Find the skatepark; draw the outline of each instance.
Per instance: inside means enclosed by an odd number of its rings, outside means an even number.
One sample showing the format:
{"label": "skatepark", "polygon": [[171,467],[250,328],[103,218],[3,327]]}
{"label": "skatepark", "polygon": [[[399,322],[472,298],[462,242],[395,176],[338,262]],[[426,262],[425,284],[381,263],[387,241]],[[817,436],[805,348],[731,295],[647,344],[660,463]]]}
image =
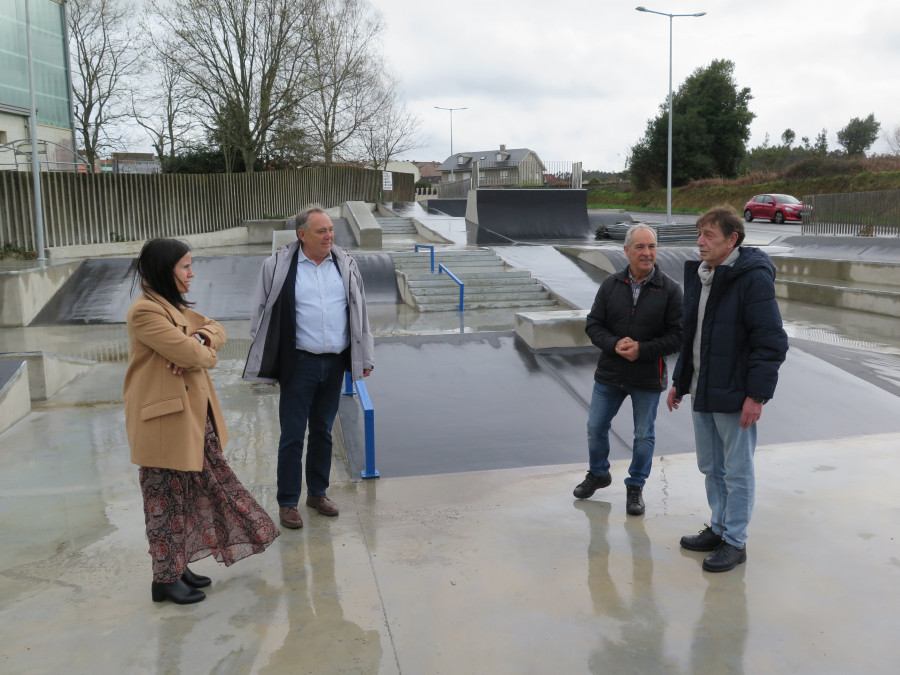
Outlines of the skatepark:
{"label": "skatepark", "polygon": [[[374,407],[375,461],[380,478],[360,478],[365,463],[358,396],[343,397],[329,495],[342,509],[339,518],[306,517],[302,531],[284,531],[268,552],[227,569],[206,559],[195,570],[214,579],[206,601],[195,606],[156,605],[149,598],[150,575],[136,467],[129,463],[121,391],[128,353],[123,319],[132,295],[129,252],[60,262],[29,321],[0,328],[4,425],[0,435],[0,519],[7,544],[0,554],[0,670],[5,672],[428,673],[644,673],[897,672],[900,652],[894,637],[900,618],[889,591],[900,583],[900,503],[890,478],[900,469],[900,333],[896,331],[897,241],[769,235],[749,225],[746,243],[769,250],[779,270],[779,301],[791,343],[775,397],[763,410],[757,456],[757,499],[746,564],[722,576],[701,571],[702,556],[679,549],[678,538],[701,530],[709,514],[688,411],[658,411],[654,467],[644,493],[647,515],[630,518],[623,509],[632,420],[626,406],[613,423],[613,485],[584,502],[571,497],[587,466],[585,428],[596,353],[583,334],[584,318],[600,280],[625,264],[621,242],[594,240],[595,227],[623,214],[593,212],[563,196],[553,208],[486,195],[467,204],[385,204],[363,216],[335,210],[337,241],[358,259],[366,285],[377,367],[365,385]],[[223,239],[194,246],[196,309],[222,322],[230,338],[212,374],[232,438],[225,453],[238,476],[270,513],[275,512],[275,451],[278,436],[277,389],[240,380],[249,341],[250,298],[260,265],[274,244],[230,244]],[[674,279],[697,247],[663,244],[657,262]],[[455,308],[459,289],[446,273],[429,271],[430,255],[465,281],[466,310]],[[10,279],[29,275],[28,265],[2,271]]]}

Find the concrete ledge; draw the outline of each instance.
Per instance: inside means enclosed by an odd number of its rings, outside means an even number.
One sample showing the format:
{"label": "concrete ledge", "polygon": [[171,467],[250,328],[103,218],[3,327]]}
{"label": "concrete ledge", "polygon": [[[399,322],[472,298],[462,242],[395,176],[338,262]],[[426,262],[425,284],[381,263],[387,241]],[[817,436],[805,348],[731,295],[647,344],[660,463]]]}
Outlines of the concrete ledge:
{"label": "concrete ledge", "polygon": [[880,286],[896,286],[900,291],[900,263],[874,262],[865,262],[854,260],[845,260],[775,256],[771,258],[776,267],[777,276],[806,277],[854,282],[862,284],[870,283]]}
{"label": "concrete ledge", "polygon": [[28,383],[31,400],[47,400],[76,378],[89,370],[96,362],[85,359],[41,352],[0,353],[0,361],[27,362]]}
{"label": "concrete ledge", "polygon": [[23,359],[13,359],[6,361],[0,361],[0,434],[31,411],[31,399],[29,390],[28,369],[27,361]]}
{"label": "concrete ledge", "polygon": [[242,227],[246,227],[248,232],[248,244],[261,244],[268,243],[271,239],[273,232],[278,232],[291,229],[287,219],[264,219],[262,220],[250,220],[242,222]]}
{"label": "concrete ledge", "polygon": [[0,326],[27,326],[69,278],[82,262],[79,261],[0,273]]}
{"label": "concrete ledge", "polygon": [[382,231],[373,213],[375,206],[359,201],[347,201],[341,208],[341,216],[347,220],[361,248],[378,250],[382,250]]}
{"label": "concrete ledge", "polygon": [[[52,261],[76,258],[119,257],[133,257],[139,253],[145,241],[141,240],[115,243],[103,243],[47,248],[48,254]],[[198,249],[223,246],[240,245],[245,245],[249,243],[248,227],[240,226],[207,233],[187,235],[178,235],[170,237],[186,242],[193,249]]]}
{"label": "concrete ledge", "polygon": [[867,288],[858,288],[834,285],[841,282],[817,283],[783,279],[776,279],[775,285],[776,297],[796,301],[895,317],[900,315],[900,288],[890,291]]}
{"label": "concrete ledge", "polygon": [[585,326],[588,310],[559,310],[555,311],[546,311],[515,313],[515,332],[533,349],[540,349],[570,347],[584,347],[592,344],[585,332]]}
{"label": "concrete ledge", "polygon": [[425,225],[419,220],[415,218],[411,218],[413,223],[419,236],[429,242],[441,244],[453,244],[454,242],[431,229]]}

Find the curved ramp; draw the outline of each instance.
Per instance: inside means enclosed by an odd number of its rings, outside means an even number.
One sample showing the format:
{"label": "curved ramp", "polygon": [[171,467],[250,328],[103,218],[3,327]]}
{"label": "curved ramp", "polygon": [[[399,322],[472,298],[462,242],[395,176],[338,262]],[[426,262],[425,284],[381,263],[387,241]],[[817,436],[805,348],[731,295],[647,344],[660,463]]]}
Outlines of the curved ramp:
{"label": "curved ramp", "polygon": [[517,240],[578,239],[588,239],[593,235],[587,212],[586,191],[571,189],[478,189],[470,192],[466,216],[470,244],[478,245],[510,243]]}
{"label": "curved ramp", "polygon": [[[30,325],[91,324],[124,323],[127,311],[138,290],[132,291],[131,259],[125,258],[86,259],[37,315]],[[188,298],[195,303],[194,309],[216,320],[244,320],[250,318],[252,296],[257,283],[260,268],[266,256],[230,256],[226,257],[197,257],[192,260],[195,275]],[[401,304],[392,262],[386,253],[353,253],[358,263],[366,289],[368,302],[375,304]]]}

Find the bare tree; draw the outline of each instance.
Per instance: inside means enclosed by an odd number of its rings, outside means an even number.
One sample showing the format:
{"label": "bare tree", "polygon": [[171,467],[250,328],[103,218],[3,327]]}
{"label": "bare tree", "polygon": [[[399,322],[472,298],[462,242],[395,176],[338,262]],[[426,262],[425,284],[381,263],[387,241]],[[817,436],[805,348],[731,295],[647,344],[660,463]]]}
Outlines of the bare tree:
{"label": "bare tree", "polygon": [[165,166],[166,160],[174,160],[176,153],[189,144],[191,127],[190,100],[181,64],[169,55],[175,50],[165,44],[156,41],[148,29],[144,34],[150,36],[143,46],[142,71],[145,77],[142,86],[132,91],[131,100],[132,115],[137,124],[147,132],[159,160]]}
{"label": "bare tree", "polygon": [[882,132],[882,137],[888,145],[893,155],[900,155],[900,125],[896,125],[891,132],[887,130]]}
{"label": "bare tree", "polygon": [[420,133],[421,121],[398,96],[395,83],[391,81],[388,85],[390,91],[387,103],[379,109],[361,129],[357,141],[365,161],[376,169],[385,170],[389,161],[401,154],[424,146]]}
{"label": "bare tree", "polygon": [[75,100],[75,116],[76,132],[82,143],[82,151],[93,172],[100,151],[118,144],[116,124],[128,116],[125,81],[137,57],[133,44],[132,20],[135,16],[131,0],[69,0],[67,16],[71,55],[73,63],[73,92]]}
{"label": "bare tree", "polygon": [[313,92],[301,101],[300,106],[311,132],[318,142],[324,164],[331,164],[338,159],[341,150],[390,100],[389,92],[381,83],[381,59],[376,50],[383,26],[380,16],[366,0],[323,0],[311,25],[307,83],[307,89]]}
{"label": "bare tree", "polygon": [[149,0],[153,15],[168,33],[172,49],[171,56],[178,60],[210,135],[220,140],[227,158],[234,152],[241,153],[247,171],[251,172],[270,131],[279,121],[292,114],[300,98],[305,94],[302,87],[303,61],[307,49],[306,34],[310,17],[319,0]]}

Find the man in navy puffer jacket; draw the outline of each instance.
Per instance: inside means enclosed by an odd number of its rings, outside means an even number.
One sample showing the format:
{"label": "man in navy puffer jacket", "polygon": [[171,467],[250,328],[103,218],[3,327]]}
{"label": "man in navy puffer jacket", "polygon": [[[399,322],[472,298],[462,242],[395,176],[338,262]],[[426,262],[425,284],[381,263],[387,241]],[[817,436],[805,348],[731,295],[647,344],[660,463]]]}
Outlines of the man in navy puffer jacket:
{"label": "man in navy puffer jacket", "polygon": [[702,563],[707,572],[725,572],[746,561],[746,538],[755,496],[755,479],[753,463],[757,433],[756,423],[760,419],[763,405],[774,396],[780,364],[784,361],[788,345],[774,291],[775,268],[767,254],[755,247],[740,247],[745,235],[743,221],[731,207],[715,207],[697,221],[700,261],[685,262],[684,303],[684,339],[666,403],[670,411],[677,408],[684,395],[690,393],[698,465],[705,478],[708,502],[712,512],[711,523],[697,535],[681,537],[681,546],[689,550],[711,552]]}
{"label": "man in navy puffer jacket", "polygon": [[624,250],[630,262],[627,267],[605,279],[599,288],[586,322],[586,333],[600,350],[594,381],[588,424],[589,469],[584,480],[572,492],[579,499],[590,497],[596,490],[611,485],[609,433],[612,420],[627,397],[631,397],[634,425],[633,455],[626,483],[626,511],[631,515],[642,515],[645,509],[641,491],[650,472],[655,442],[655,421],[660,395],[668,383],[665,356],[677,352],[682,339],[682,293],[679,286],[656,266],[656,233],[645,224],[631,226],[626,234]]}

